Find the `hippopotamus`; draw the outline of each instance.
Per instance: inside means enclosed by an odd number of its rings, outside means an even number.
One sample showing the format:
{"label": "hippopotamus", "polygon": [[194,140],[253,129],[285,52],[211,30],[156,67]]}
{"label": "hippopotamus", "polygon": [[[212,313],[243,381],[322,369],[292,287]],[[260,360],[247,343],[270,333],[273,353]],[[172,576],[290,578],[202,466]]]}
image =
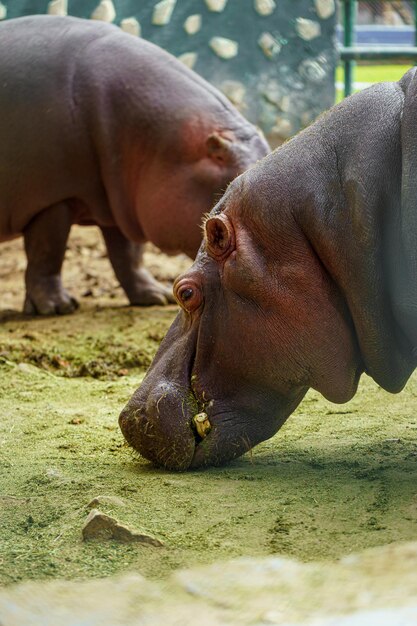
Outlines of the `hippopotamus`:
{"label": "hippopotamus", "polygon": [[353,397],[363,372],[388,392],[400,392],[417,364],[417,72],[413,68],[399,82],[381,83],[348,98],[320,117],[316,122],[233,181],[204,223],[204,239],[192,268],[174,282],[174,291],[181,310],[164,339],[144,380],[120,415],[120,426],[127,441],[152,463],[176,470],[223,464],[274,435],[312,387],[333,403],[344,403]]}
{"label": "hippopotamus", "polygon": [[100,226],[115,274],[132,305],[164,304],[173,300],[172,291],[159,284],[142,266],[143,244],[149,240],[169,255],[181,251],[194,258],[201,242],[201,216],[210,210],[231,180],[270,151],[262,134],[239,113],[219,91],[167,52],[110,24],[69,17],[31,16],[2,22],[0,29],[0,242],[23,234],[27,259],[25,312],[33,314],[70,313],[78,304],[63,288],[60,274],[71,224],[94,224]]}

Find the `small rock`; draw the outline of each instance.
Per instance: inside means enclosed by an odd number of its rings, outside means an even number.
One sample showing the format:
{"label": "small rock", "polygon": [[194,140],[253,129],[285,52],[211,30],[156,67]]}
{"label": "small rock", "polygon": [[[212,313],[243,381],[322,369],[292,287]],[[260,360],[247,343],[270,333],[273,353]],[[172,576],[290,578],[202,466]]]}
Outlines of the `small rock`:
{"label": "small rock", "polygon": [[200,14],[193,14],[195,15],[191,15],[185,20],[184,24],[184,28],[187,33],[187,34],[192,35],[196,34],[201,28],[202,22],[202,18]]}
{"label": "small rock", "polygon": [[235,41],[227,38],[221,37],[214,37],[210,39],[209,45],[218,57],[228,60],[238,55],[238,43]]}
{"label": "small rock", "polygon": [[17,365],[18,369],[24,373],[25,374],[36,375],[40,375],[45,374],[37,367],[29,363],[22,362]]}
{"label": "small rock", "polygon": [[87,518],[82,529],[83,541],[96,540],[115,540],[124,543],[141,543],[158,547],[165,545],[153,536],[137,532],[130,529],[126,526],[121,524],[114,518],[102,513],[96,509],[92,509]]}
{"label": "small rock", "polygon": [[280,43],[268,32],[263,32],[258,39],[258,45],[260,46],[264,53],[268,58],[272,58],[278,55],[282,47]]}
{"label": "small rock", "polygon": [[85,422],[84,418],[77,417],[73,417],[68,423],[74,425],[79,425]]}
{"label": "small rock", "polygon": [[91,500],[87,505],[87,508],[95,508],[101,504],[106,504],[120,506],[126,506],[125,502],[121,499],[115,496],[99,495]]}
{"label": "small rock", "polygon": [[272,134],[278,135],[279,137],[287,139],[291,136],[293,130],[292,125],[290,120],[284,117],[277,117],[274,127],[271,130]]}
{"label": "small rock", "polygon": [[210,11],[217,12],[222,12],[224,9],[226,5],[228,0],[205,0],[207,6]]}
{"label": "small rock", "polygon": [[198,434],[202,439],[206,437],[210,432],[212,427],[211,426],[207,413],[203,412],[200,412],[193,417],[193,423],[196,430]]}
{"label": "small rock", "polygon": [[186,66],[191,69],[193,69],[198,57],[197,53],[193,52],[188,52],[182,54],[178,56],[178,60],[180,61]]}
{"label": "small rock", "polygon": [[296,19],[296,29],[299,36],[306,41],[310,41],[317,37],[321,35],[321,27],[319,23],[315,21],[300,17]]}
{"label": "small rock", "polygon": [[271,15],[274,11],[276,7],[276,4],[274,0],[255,0],[254,5],[256,12],[262,16],[267,16]]}
{"label": "small rock", "polygon": [[[112,0],[102,0],[91,15],[91,19],[102,21],[110,23],[114,21],[116,14],[115,8]],[[81,254],[84,256],[89,255],[89,251],[85,252],[85,250],[81,248]]]}
{"label": "small rock", "polygon": [[315,0],[316,14],[322,19],[327,19],[334,14],[335,10],[335,0]]}
{"label": "small rock", "polygon": [[243,104],[246,92],[246,89],[243,83],[238,81],[228,80],[221,83],[221,90],[232,103],[238,106]]}
{"label": "small rock", "polygon": [[160,26],[166,25],[169,23],[176,4],[176,0],[162,0],[155,5],[152,18],[152,24]]}
{"label": "small rock", "polygon": [[326,70],[324,64],[317,60],[313,59],[306,59],[301,62],[298,68],[299,75],[303,78],[313,83],[319,83],[323,81],[326,76]]}
{"label": "small rock", "polygon": [[134,36],[141,37],[141,26],[138,20],[134,17],[124,18],[120,23],[120,28],[125,32]]}
{"label": "small rock", "polygon": [[67,16],[68,12],[67,0],[51,0],[48,5],[47,12],[50,15]]}

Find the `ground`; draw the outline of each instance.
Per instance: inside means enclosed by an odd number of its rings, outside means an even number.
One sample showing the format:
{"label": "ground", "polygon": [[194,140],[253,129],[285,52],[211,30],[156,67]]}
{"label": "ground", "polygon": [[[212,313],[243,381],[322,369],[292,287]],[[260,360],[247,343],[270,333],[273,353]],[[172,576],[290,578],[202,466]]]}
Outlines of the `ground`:
{"label": "ground", "polygon": [[[22,304],[24,259],[20,240],[0,246],[1,307],[0,321],[0,584],[47,578],[91,578],[134,570],[152,579],[163,579],[173,570],[239,556],[264,556],[278,553],[307,561],[334,558],[374,546],[413,539],[417,533],[417,376],[413,377],[400,395],[389,395],[364,376],[357,395],[350,403],[337,407],[311,391],[280,432],[251,453],[223,468],[178,474],[156,469],[126,446],[117,424],[118,414],[138,385],[176,311],[175,306],[144,309],[127,307],[123,294],[116,285],[95,228],[77,228],[72,235],[64,271],[66,286],[80,298],[81,308],[72,316],[42,319],[26,317],[17,312]],[[104,495],[116,498],[97,507],[133,529],[150,533],[164,542],[164,547],[82,541],[81,532],[91,499]],[[185,258],[167,259],[150,249],[146,261],[160,279],[170,279],[189,264]]]}

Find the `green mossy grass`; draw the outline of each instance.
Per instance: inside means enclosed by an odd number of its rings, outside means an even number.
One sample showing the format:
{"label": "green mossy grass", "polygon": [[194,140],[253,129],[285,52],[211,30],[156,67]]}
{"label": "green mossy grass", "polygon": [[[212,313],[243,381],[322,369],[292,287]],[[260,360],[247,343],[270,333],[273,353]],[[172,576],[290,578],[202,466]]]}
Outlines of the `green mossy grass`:
{"label": "green mossy grass", "polygon": [[[172,569],[244,555],[257,556],[279,553],[307,560],[331,558],[389,542],[416,539],[417,529],[417,377],[412,378],[403,394],[389,396],[365,376],[356,397],[346,405],[336,407],[312,391],[278,434],[246,456],[225,467],[178,474],[155,469],[126,446],[117,424],[118,414],[140,382],[161,338],[176,314],[175,307],[145,309],[85,307],[72,316],[50,319],[30,319],[17,315],[0,325],[0,529],[0,584],[30,579],[99,577],[134,570],[154,579],[164,578]],[[147,531],[166,543],[163,548],[102,542],[83,543],[80,532],[88,513],[87,503],[101,494],[121,498],[125,504],[107,503],[98,507],[134,529]]]}

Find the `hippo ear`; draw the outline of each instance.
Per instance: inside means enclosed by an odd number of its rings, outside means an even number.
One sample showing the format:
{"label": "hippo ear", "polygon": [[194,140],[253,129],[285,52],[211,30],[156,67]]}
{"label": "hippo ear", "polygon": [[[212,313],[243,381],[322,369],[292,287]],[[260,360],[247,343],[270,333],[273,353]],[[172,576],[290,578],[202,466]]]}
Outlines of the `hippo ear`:
{"label": "hippo ear", "polygon": [[230,221],[225,215],[209,218],[205,221],[205,237],[208,253],[214,258],[218,260],[224,260],[235,248],[235,235],[233,227]]}
{"label": "hippo ear", "polygon": [[212,133],[207,139],[206,143],[207,155],[212,159],[220,164],[226,164],[231,163],[234,159],[233,141],[232,140],[220,135],[217,133]]}

